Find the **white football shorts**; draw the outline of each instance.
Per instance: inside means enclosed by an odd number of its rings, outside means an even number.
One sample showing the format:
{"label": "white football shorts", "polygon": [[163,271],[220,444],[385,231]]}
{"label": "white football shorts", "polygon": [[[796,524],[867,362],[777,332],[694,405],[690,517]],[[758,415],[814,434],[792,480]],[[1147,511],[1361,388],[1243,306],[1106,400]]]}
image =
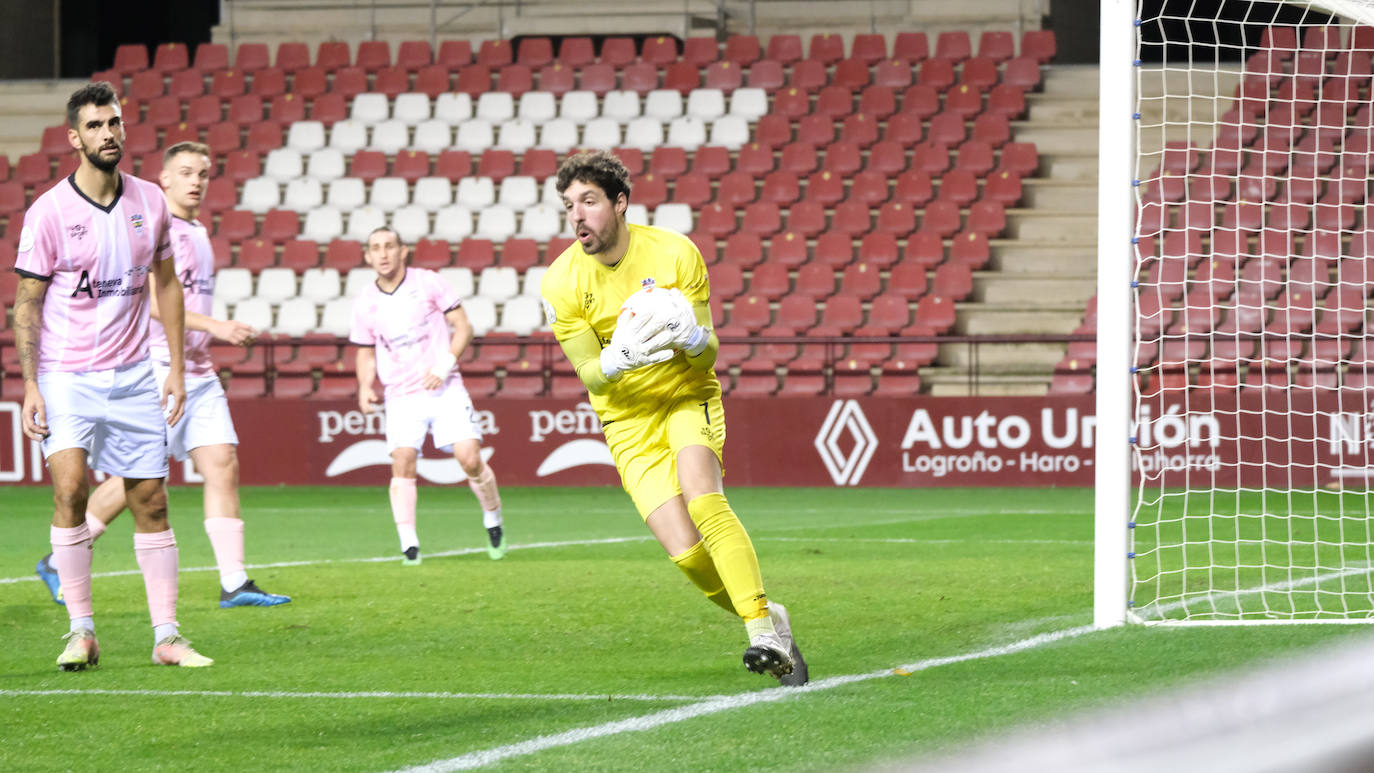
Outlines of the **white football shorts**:
{"label": "white football shorts", "polygon": [[426,430],[431,433],[435,447],[447,453],[452,451],[453,444],[460,441],[480,438],[474,408],[470,397],[460,379],[450,378],[442,389],[385,397],[387,447],[389,452],[404,447],[418,449],[422,447]]}
{"label": "white football shorts", "polygon": [[[225,394],[218,376],[213,374],[186,377],[185,382],[187,397],[185,412],[182,419],[168,429],[169,453],[179,461],[185,461],[192,449],[219,444],[238,445],[238,439],[231,417]],[[155,363],[154,367],[159,387],[164,383],[169,371],[159,363]]]}
{"label": "white football shorts", "polygon": [[150,362],[144,360],[114,369],[79,372],[45,372],[38,375],[38,387],[44,400],[50,434],[41,443],[45,457],[70,448],[86,449],[88,467],[109,474],[135,479],[165,478],[168,474],[167,423],[160,404],[161,390]]}

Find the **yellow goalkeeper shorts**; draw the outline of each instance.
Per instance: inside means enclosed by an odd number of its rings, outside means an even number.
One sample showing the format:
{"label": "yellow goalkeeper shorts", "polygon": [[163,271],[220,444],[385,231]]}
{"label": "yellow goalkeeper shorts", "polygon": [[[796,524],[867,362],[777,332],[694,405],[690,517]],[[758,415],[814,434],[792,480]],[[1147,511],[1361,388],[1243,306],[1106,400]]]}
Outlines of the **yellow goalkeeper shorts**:
{"label": "yellow goalkeeper shorts", "polygon": [[726,433],[719,389],[706,399],[686,399],[660,407],[644,415],[618,419],[604,426],[604,433],[623,486],[632,499],[641,517],[645,518],[665,502],[681,493],[676,467],[676,458],[679,451],[691,445],[704,445],[710,448],[723,463],[723,447]]}

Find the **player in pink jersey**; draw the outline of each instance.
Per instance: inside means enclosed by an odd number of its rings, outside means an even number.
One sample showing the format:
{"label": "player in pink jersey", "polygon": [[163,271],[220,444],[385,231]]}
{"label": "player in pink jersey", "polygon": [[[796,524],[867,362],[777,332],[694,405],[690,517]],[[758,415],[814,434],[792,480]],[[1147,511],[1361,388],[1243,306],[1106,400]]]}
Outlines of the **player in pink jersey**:
{"label": "player in pink jersey", "polygon": [[435,272],[406,266],[408,251],[392,228],[380,227],[369,235],[365,257],[378,276],[355,302],[350,340],[359,346],[356,359],[360,409],[366,414],[378,409],[377,377],[385,386],[386,436],[393,463],[389,497],[405,564],[420,564],[416,520],[418,452],[429,430],[437,448],[454,454],[481,506],[489,540],[488,555],[496,561],[507,551],[500,498],[494,473],[482,458],[479,426],[473,405],[455,365],[472,340],[474,332],[457,295]]}
{"label": "player in pink jersey", "polygon": [[[186,416],[169,429],[170,452],[179,461],[190,457],[204,479],[205,528],[219,567],[221,582],[220,607],[273,606],[288,603],[291,597],[264,592],[247,576],[244,564],[244,525],[239,513],[237,438],[223,390],[210,357],[211,338],[243,346],[255,339],[256,331],[247,324],[212,317],[214,257],[205,228],[196,219],[210,177],[210,149],[201,143],[181,142],[165,150],[160,180],[172,218],[171,235],[176,269],[185,297]],[[86,524],[94,541],[128,504],[122,478],[112,476],[94,490],[86,507]],[[155,370],[162,375],[170,368],[171,355],[164,327],[155,318],[151,323],[151,354]],[[46,557],[36,567],[58,603],[62,603],[56,576]]]}
{"label": "player in pink jersey", "polygon": [[185,407],[184,364],[180,347],[175,347],[160,391],[150,360],[148,337],[150,303],[158,310],[170,339],[182,340],[184,308],[170,243],[170,215],[158,187],[118,171],[125,136],[120,106],[112,86],[104,82],[86,85],[72,94],[67,105],[68,139],[80,162],[76,172],[41,195],[26,212],[14,268],[20,275],[15,304],[15,330],[24,381],[22,426],[27,437],[41,442],[53,482],[55,508],[51,528],[52,559],[67,605],[71,627],[57,665],[63,670],[79,670],[99,663],[91,594],[91,537],[85,522],[89,468],[124,477],[127,500],[135,518],[134,544],[154,629],[153,663],[205,667],[214,662],[196,652],[179,632],[176,619],[178,549],[166,516],[167,426],[181,420]]}

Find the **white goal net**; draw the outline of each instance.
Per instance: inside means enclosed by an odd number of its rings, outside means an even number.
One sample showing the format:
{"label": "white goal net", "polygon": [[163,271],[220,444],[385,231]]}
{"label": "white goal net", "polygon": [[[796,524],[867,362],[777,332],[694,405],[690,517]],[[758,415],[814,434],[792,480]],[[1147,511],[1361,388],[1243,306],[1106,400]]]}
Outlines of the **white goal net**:
{"label": "white goal net", "polygon": [[[1368,621],[1374,614],[1374,523],[1367,492],[1374,473],[1374,343],[1368,310],[1374,270],[1374,200],[1369,197],[1374,141],[1374,14],[1364,2],[1189,2],[1142,0],[1136,6],[1132,72],[1134,144],[1130,345],[1130,472],[1133,492],[1127,534],[1126,618],[1149,622]],[[1125,53],[1103,48],[1104,74],[1108,58]]]}

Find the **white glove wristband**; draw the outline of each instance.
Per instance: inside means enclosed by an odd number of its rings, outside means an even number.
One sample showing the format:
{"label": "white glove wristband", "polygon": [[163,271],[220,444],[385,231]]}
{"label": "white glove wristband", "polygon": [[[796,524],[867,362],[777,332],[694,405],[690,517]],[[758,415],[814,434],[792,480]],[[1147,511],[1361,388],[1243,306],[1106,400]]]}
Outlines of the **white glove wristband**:
{"label": "white glove wristband", "polygon": [[600,359],[602,371],[607,381],[616,382],[625,369],[627,359],[615,344],[611,344],[602,349]]}
{"label": "white glove wristband", "polygon": [[684,350],[688,356],[693,357],[697,356],[705,350],[709,342],[710,332],[706,327],[700,325],[695,327],[686,342]]}
{"label": "white glove wristband", "polygon": [[441,380],[446,379],[453,369],[456,364],[456,356],[447,350],[430,369],[428,373]]}

